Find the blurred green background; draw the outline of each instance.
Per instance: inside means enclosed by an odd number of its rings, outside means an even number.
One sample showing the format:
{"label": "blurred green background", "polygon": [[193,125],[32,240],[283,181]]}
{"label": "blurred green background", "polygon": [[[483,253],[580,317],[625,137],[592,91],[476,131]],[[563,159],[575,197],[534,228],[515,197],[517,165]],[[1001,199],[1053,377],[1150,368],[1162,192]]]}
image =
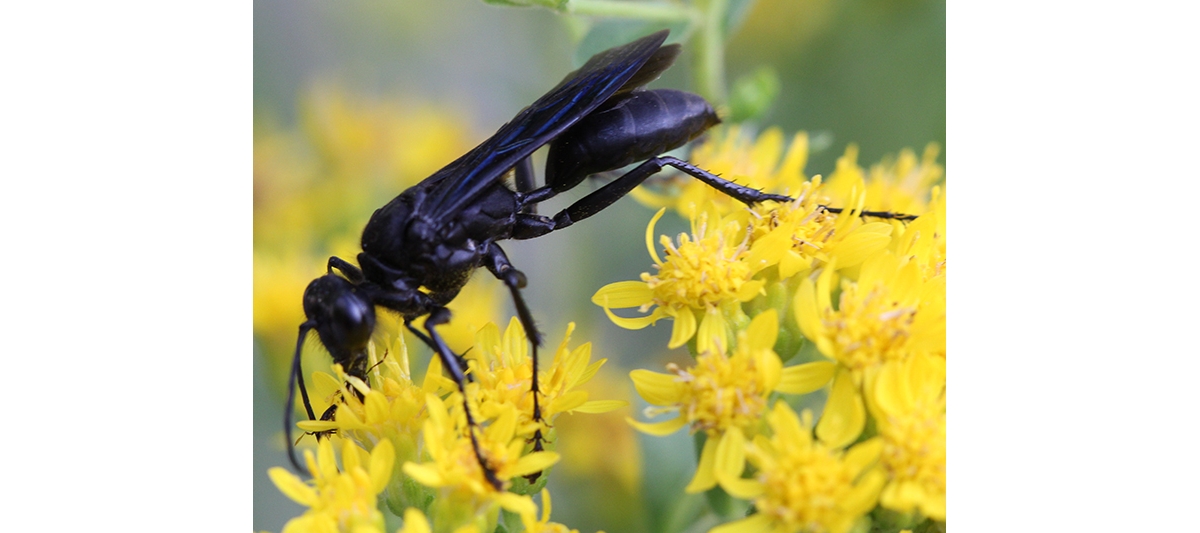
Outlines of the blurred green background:
{"label": "blurred green background", "polygon": [[[353,240],[319,247],[313,241],[354,234],[374,209],[460,153],[484,138],[573,70],[579,23],[544,9],[501,8],[473,0],[415,1],[254,0],[255,282],[254,530],[278,531],[303,509],[283,497],[265,476],[268,467],[285,465],[281,427],[285,365],[295,336],[304,282],[322,274],[329,249],[350,260]],[[766,64],[779,73],[780,97],[757,124],[818,135],[805,172],[826,175],[849,142],[860,145],[859,164],[865,167],[908,146],[920,152],[929,141],[945,145],[945,2],[920,0],[864,1],[758,0],[727,42],[727,83]],[[628,198],[576,227],[534,240],[503,243],[508,256],[531,280],[524,292],[551,347],[557,345],[569,320],[579,324],[571,346],[592,341],[594,358],[610,359],[594,397],[636,399],[626,375],[634,367],[660,371],[667,361],[684,361],[685,351],[666,352],[670,323],[638,331],[617,329],[589,299],[597,289],[611,282],[635,279],[651,264],[641,240],[652,212]],[[559,423],[564,462],[550,474],[555,520],[585,532],[663,531],[701,508],[700,495],[668,510],[663,502],[677,502],[694,464],[691,438],[682,433],[667,439],[634,436],[621,420],[641,410],[636,401],[629,409],[595,422],[584,415]],[[307,166],[293,188],[319,187],[322,177],[318,143],[280,143],[279,136],[305,129],[305,106],[330,85],[339,87],[349,100],[403,102],[397,114],[411,109],[432,110],[444,141],[426,152],[431,161],[412,164],[426,174],[377,179],[369,186],[353,187],[354,174],[371,170],[338,168],[353,190],[331,189],[354,199],[330,199],[328,210],[354,210],[337,218],[316,208],[291,213],[299,223],[280,222],[272,203],[289,193],[287,165]],[[303,242],[308,249],[289,258],[279,251],[297,241],[276,238],[287,226],[303,232],[304,220],[341,227]],[[283,277],[261,266],[259,254],[293,262],[299,288],[260,293],[260,287]],[[692,89],[687,41],[683,59],[653,86]],[[260,311],[276,305],[297,315],[287,327],[259,318]],[[543,209],[552,213],[595,187],[587,182]],[[668,217],[657,228],[670,236],[686,229],[686,222]],[[512,312],[507,298],[500,298],[503,313],[495,319],[503,328]],[[411,148],[429,140],[411,136],[398,140]],[[426,351],[413,350],[414,361],[428,356]]]}

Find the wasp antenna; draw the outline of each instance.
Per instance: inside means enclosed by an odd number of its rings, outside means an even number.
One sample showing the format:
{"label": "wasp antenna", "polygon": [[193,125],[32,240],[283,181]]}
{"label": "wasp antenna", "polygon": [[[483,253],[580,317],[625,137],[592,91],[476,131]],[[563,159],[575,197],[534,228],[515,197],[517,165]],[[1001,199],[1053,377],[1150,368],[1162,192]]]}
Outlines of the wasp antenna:
{"label": "wasp antenna", "polygon": [[294,406],[295,390],[298,384],[306,411],[311,421],[315,418],[303,379],[301,364],[301,351],[303,343],[309,331],[316,326],[310,322],[301,323],[296,347],[289,376],[288,394],[285,406],[285,418],[284,422],[285,438],[287,442],[289,462],[299,471],[303,473],[304,469],[300,464],[295,454],[295,447],[292,437],[292,415]]}

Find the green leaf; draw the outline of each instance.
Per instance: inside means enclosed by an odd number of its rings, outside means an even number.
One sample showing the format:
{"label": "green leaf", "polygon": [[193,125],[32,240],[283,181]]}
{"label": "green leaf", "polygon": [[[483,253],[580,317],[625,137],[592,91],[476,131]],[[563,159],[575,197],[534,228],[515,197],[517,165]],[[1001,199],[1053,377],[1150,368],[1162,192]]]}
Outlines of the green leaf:
{"label": "green leaf", "polygon": [[761,118],[775,101],[780,91],[780,83],[778,74],[774,69],[768,66],[761,66],[753,72],[738,79],[734,84],[730,98],[730,122],[739,123],[748,120]]}

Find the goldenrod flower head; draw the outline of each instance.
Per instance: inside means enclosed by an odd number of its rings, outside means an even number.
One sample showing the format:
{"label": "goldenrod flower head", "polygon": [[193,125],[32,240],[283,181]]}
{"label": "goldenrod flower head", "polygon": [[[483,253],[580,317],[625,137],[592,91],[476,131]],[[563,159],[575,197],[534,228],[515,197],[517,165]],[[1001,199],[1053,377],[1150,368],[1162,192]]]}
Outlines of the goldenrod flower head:
{"label": "goldenrod flower head", "polygon": [[489,323],[477,332],[476,349],[468,353],[469,363],[478,386],[476,400],[480,403],[480,415],[486,419],[496,418],[503,409],[517,412],[517,434],[529,438],[539,429],[548,431],[556,415],[567,412],[601,413],[620,408],[628,403],[621,401],[603,400],[589,401],[588,392],[578,388],[589,381],[606,361],[606,358],[591,363],[591,343],[585,343],[573,349],[568,346],[575,324],[569,323],[563,339],[547,365],[547,358],[542,358],[539,373],[539,406],[543,420],[537,424],[533,419],[533,400],[531,389],[533,363],[529,353],[530,343],[518,319],[513,317],[502,336],[496,324]]}
{"label": "goldenrod flower head", "polygon": [[893,245],[896,255],[909,258],[918,264],[922,272],[922,277],[926,280],[945,275],[946,263],[946,203],[944,190],[940,187],[934,187],[931,194],[930,211],[923,214],[914,221],[902,227],[902,231],[894,240]]}
{"label": "goldenrod flower head", "polygon": [[739,332],[737,345],[731,356],[723,350],[706,351],[697,357],[694,365],[685,369],[669,364],[670,375],[635,369],[630,375],[640,395],[654,407],[647,409],[647,416],[676,411],[679,415],[671,420],[655,423],[629,422],[636,428],[651,435],[667,435],[686,425],[694,432],[704,431],[707,436],[696,475],[687,490],[693,492],[707,489],[726,478],[735,478],[741,475],[741,464],[718,462],[718,447],[735,446],[757,433],[769,397],[782,379],[782,362],[773,349],[779,327],[777,314],[773,309],[756,316],[745,331]]}
{"label": "goldenrod flower head", "polygon": [[893,225],[880,222],[866,222],[853,211],[861,208],[865,195],[860,192],[852,195],[851,202],[841,213],[834,214],[825,209],[830,200],[822,195],[822,181],[819,175],[796,188],[795,201],[782,204],[764,203],[745,211],[750,238],[750,264],[764,266],[778,264],[778,277],[782,279],[805,273],[836,258],[840,268],[855,267],[867,258],[885,248],[892,240]]}
{"label": "goldenrod flower head", "polygon": [[756,513],[746,518],[712,529],[711,533],[749,533],[754,532],[791,533],[795,532],[844,533],[875,506],[884,481],[883,474],[874,467],[879,455],[879,446],[859,445],[844,451],[812,437],[812,413],[806,410],[800,418],[783,401],[777,401],[766,418],[774,434],[769,438],[760,435],[745,448],[746,459],[758,470],[753,479],[742,479],[721,485],[732,495],[753,501]]}
{"label": "goldenrod flower head", "polygon": [[880,497],[881,506],[906,514],[918,508],[923,515],[938,521],[946,520],[946,432],[945,359],[934,356],[915,356],[904,361],[893,361],[884,365],[868,385],[868,403],[876,422],[878,437],[883,442],[881,464],[889,480]]}
{"label": "goldenrod flower head", "polygon": [[[297,424],[303,430],[313,432],[336,430],[339,436],[353,440],[368,449],[385,439],[395,444],[396,461],[416,460],[420,433],[426,416],[425,402],[428,395],[438,390],[438,381],[429,375],[421,386],[413,382],[411,378],[406,347],[402,336],[398,336],[390,349],[380,357],[373,342],[368,344],[368,364],[367,381],[346,374],[340,365],[334,365],[333,375],[321,372],[313,372],[313,398],[324,398],[326,403],[313,406],[338,404],[333,421],[302,421]],[[431,375],[439,372],[440,366],[430,364]]]}
{"label": "goldenrod flower head", "polygon": [[866,420],[861,388],[863,382],[883,364],[923,354],[945,356],[945,276],[923,279],[921,265],[910,258],[901,259],[890,251],[883,251],[864,263],[857,281],[843,280],[836,310],[832,302],[833,268],[828,268],[819,275],[815,284],[807,277],[803,279],[794,299],[796,320],[804,336],[813,342],[820,352],[835,361],[841,370],[837,371],[824,413],[817,430],[822,439],[834,445],[845,445],[857,439],[865,426]]}
{"label": "goldenrod flower head", "polygon": [[387,485],[392,473],[395,455],[390,442],[385,440],[378,443],[370,454],[349,440],[344,440],[341,450],[342,468],[338,469],[331,438],[319,441],[316,458],[310,449],[304,451],[306,465],[313,478],[307,483],[284,468],[274,467],[267,471],[270,477],[284,495],[309,508],[301,516],[291,520],[284,526],[283,533],[300,533],[305,532],[326,533],[349,532],[359,533],[384,532],[384,517],[377,507],[377,498]]}
{"label": "goldenrod flower head", "polygon": [[[500,507],[516,513],[533,512],[533,502],[527,497],[498,490],[490,484],[475,454],[462,405],[462,396],[454,392],[445,401],[431,393],[426,400],[428,415],[423,428],[424,450],[430,461],[420,463],[410,462],[403,465],[403,471],[420,484],[436,489],[433,504],[434,521],[441,529],[443,524],[478,524],[481,531],[492,531]],[[544,451],[522,455],[526,439],[516,434],[518,414],[513,406],[505,406],[487,426],[473,430],[484,460],[495,476],[506,488],[514,477],[529,475],[547,469],[559,459],[557,453]],[[472,393],[473,386],[467,389],[469,397]],[[476,404],[471,407],[477,412],[479,408]]]}
{"label": "goldenrod flower head", "polygon": [[[743,228],[734,220],[727,220],[709,211],[702,212],[692,220],[692,235],[680,234],[678,246],[665,236],[661,239],[666,259],[660,259],[652,244],[655,224],[666,210],[660,210],[651,220],[646,233],[647,247],[657,270],[656,274],[643,273],[640,281],[619,282],[602,287],[591,299],[602,308],[616,325],[629,329],[640,329],[666,316],[674,319],[670,348],[681,346],[696,336],[698,352],[717,350],[716,343],[725,348],[732,324],[746,319],[739,305],[762,293],[763,281],[752,278],[764,265],[754,265],[747,261],[749,252]],[[640,313],[655,307],[649,315],[635,318],[621,318],[612,313],[611,308],[639,307]]]}
{"label": "goldenrod flower head", "polygon": [[832,300],[833,269],[827,268],[818,277],[815,284],[810,277],[803,280],[794,299],[797,322],[805,337],[811,340],[822,353],[854,372],[855,382],[860,383],[864,373],[887,361],[899,360],[918,353],[945,353],[945,277],[941,276],[925,281],[918,263],[885,251],[874,256],[862,265],[858,280],[843,280],[838,305],[834,307]]}
{"label": "goldenrod flower head", "polygon": [[[805,132],[796,133],[786,147],[783,132],[777,127],[768,128],[756,138],[737,125],[712,129],[707,133],[706,140],[694,147],[689,157],[690,162],[713,173],[738,184],[766,191],[785,193],[796,190],[805,179],[803,172],[808,153],[808,138]],[[712,209],[723,215],[743,209],[745,205],[693,178],[684,176],[676,184],[675,190],[667,194],[657,194],[644,187],[640,187],[631,192],[632,196],[645,205],[657,208],[670,207],[690,219],[705,210]]]}
{"label": "goldenrod flower head", "polygon": [[854,145],[849,145],[827,181],[826,193],[836,202],[843,202],[850,199],[851,193],[861,181],[866,183],[866,202],[865,209],[875,211],[890,211],[911,214],[922,214],[928,210],[927,196],[932,186],[944,178],[944,168],[936,162],[939,151],[938,145],[930,143],[926,148],[920,160],[911,149],[903,149],[895,159],[888,157],[865,173],[857,164],[858,148]]}

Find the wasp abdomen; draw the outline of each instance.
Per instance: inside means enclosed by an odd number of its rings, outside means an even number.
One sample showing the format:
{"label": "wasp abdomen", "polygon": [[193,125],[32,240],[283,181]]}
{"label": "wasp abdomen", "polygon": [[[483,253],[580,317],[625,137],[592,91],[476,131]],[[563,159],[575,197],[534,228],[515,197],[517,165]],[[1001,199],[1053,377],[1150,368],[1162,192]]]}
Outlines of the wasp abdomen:
{"label": "wasp abdomen", "polygon": [[599,110],[583,118],[551,143],[546,168],[546,183],[559,192],[572,188],[589,175],[615,169],[659,155],[684,145],[720,121],[712,107],[701,96],[677,90],[660,89],[630,92],[613,97]]}

